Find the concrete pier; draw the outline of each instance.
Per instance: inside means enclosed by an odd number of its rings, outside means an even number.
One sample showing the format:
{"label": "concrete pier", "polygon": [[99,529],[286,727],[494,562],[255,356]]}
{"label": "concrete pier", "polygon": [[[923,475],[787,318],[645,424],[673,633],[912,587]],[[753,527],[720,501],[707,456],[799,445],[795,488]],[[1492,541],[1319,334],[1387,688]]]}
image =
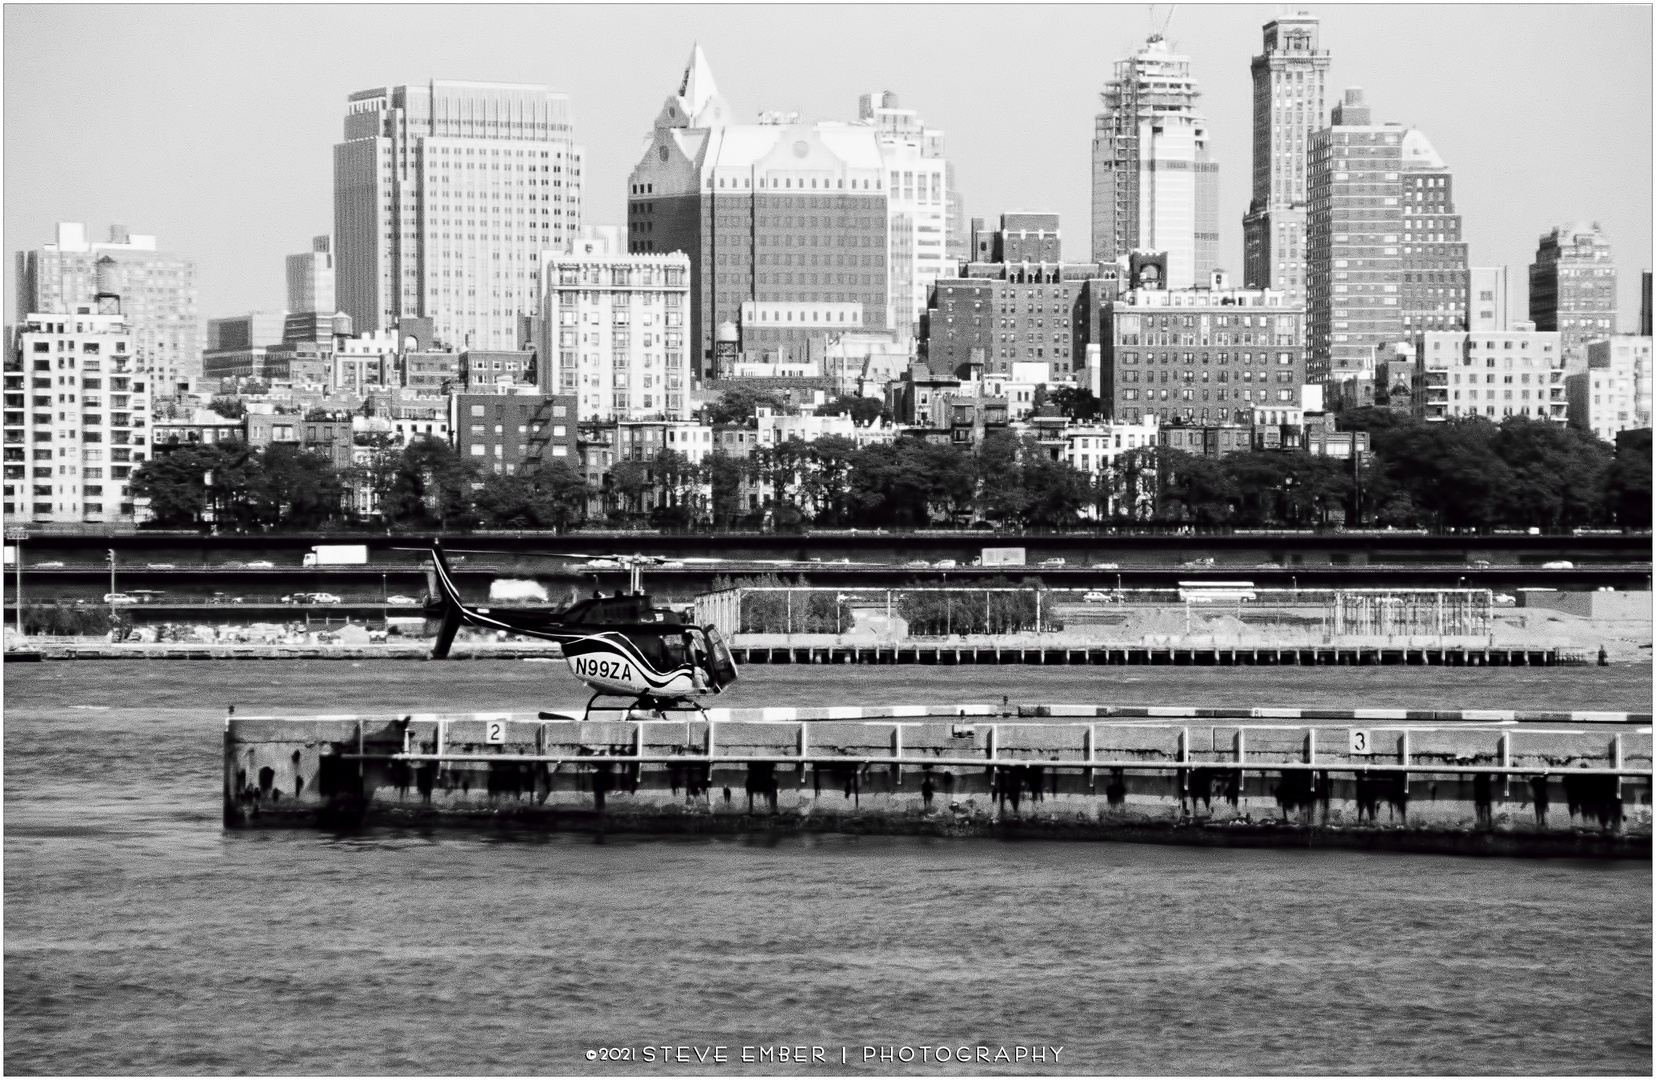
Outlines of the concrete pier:
{"label": "concrete pier", "polygon": [[1552,714],[1261,709],[1123,709],[1083,705],[942,707],[713,710],[647,717],[612,710],[591,720],[497,713],[227,719],[224,752],[224,818],[226,827],[409,824],[634,833],[819,831],[1124,840],[1215,845],[1348,847],[1495,854],[1651,857],[1652,740],[1649,714]]}

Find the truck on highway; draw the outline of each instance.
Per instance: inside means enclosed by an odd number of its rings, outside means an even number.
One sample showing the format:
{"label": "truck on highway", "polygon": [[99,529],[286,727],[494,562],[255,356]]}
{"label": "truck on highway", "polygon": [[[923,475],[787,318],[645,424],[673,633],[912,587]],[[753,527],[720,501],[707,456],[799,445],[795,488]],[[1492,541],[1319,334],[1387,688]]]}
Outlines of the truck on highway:
{"label": "truck on highway", "polygon": [[365,565],[368,561],[368,551],[366,545],[316,545],[304,556],[303,565],[307,567],[342,565]]}
{"label": "truck on highway", "polygon": [[993,548],[987,547],[982,549],[981,559],[979,564],[986,567],[993,566],[1024,566],[1026,562],[1026,549],[1021,547],[999,547]]}

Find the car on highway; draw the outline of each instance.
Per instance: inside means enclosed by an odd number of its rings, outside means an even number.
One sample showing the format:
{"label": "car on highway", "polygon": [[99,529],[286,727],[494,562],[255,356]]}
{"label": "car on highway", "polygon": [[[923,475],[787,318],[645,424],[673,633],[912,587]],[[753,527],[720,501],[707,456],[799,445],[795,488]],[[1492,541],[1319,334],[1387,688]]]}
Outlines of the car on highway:
{"label": "car on highway", "polygon": [[419,599],[410,596],[402,595],[387,596],[385,604],[395,606],[419,606],[424,602]]}
{"label": "car on highway", "polygon": [[955,559],[943,559],[935,562],[935,567],[939,569],[950,569],[957,568],[959,564]]}
{"label": "car on highway", "polygon": [[1180,568],[1189,569],[1210,568],[1215,565],[1215,560],[1211,557],[1204,557],[1186,561],[1179,564]]}
{"label": "car on highway", "polygon": [[267,560],[256,560],[245,563],[246,569],[274,569],[274,563]]}
{"label": "car on highway", "polygon": [[1493,603],[1497,606],[1512,606],[1516,604],[1516,598],[1508,594],[1498,594],[1493,597]]}
{"label": "car on highway", "polygon": [[929,568],[929,563],[925,560],[919,559],[909,561],[902,565],[911,568]]}
{"label": "car on highway", "polygon": [[148,563],[147,568],[153,570],[172,570],[177,568],[175,564],[168,562],[163,562],[159,563]]}
{"label": "car on highway", "polygon": [[139,598],[129,594],[123,593],[115,592],[104,595],[103,602],[111,605],[128,604],[136,604],[140,602]]}
{"label": "car on highway", "polygon": [[240,604],[245,602],[245,598],[238,596],[233,596],[220,592],[214,592],[207,603],[212,604]]}
{"label": "car on highway", "polygon": [[246,568],[247,563],[232,560],[219,564],[218,569],[242,569]]}
{"label": "car on highway", "polygon": [[1111,597],[1107,593],[1100,591],[1089,591],[1083,598],[1084,602],[1089,603],[1107,603],[1111,601]]}
{"label": "car on highway", "polygon": [[1114,562],[1096,562],[1091,564],[1090,568],[1097,570],[1120,570],[1119,564]]}
{"label": "car on highway", "polygon": [[341,604],[344,602],[342,598],[334,594],[323,592],[311,594],[311,602],[315,604]]}
{"label": "car on highway", "polygon": [[1490,560],[1484,559],[1474,559],[1469,564],[1471,568],[1478,569],[1488,569],[1492,566]]}
{"label": "car on highway", "polygon": [[613,569],[620,569],[622,564],[618,560],[607,558],[596,558],[581,564],[580,569],[586,570]]}
{"label": "car on highway", "polygon": [[31,569],[54,569],[63,568],[65,564],[61,561],[51,561],[39,562],[32,565]]}
{"label": "car on highway", "polygon": [[1039,566],[1049,568],[1062,567],[1066,565],[1066,559],[1062,557],[1052,557],[1041,561]]}
{"label": "car on highway", "polygon": [[1556,570],[1569,570],[1574,568],[1573,563],[1569,561],[1561,560],[1545,562],[1542,566],[1543,569]]}

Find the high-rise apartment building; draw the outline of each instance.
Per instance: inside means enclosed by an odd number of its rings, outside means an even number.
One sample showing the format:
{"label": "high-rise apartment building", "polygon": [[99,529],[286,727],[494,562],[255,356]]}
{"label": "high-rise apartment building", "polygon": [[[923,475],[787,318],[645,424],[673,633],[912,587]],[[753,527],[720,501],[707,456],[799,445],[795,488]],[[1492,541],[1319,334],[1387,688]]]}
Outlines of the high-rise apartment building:
{"label": "high-rise apartment building", "polygon": [[1301,424],[1305,407],[1306,358],[1304,309],[1290,305],[1285,292],[1227,288],[1222,274],[1215,274],[1211,288],[1180,290],[1134,288],[1104,306],[1101,333],[1101,404],[1114,421],[1136,423],[1143,419],[1197,423]]}
{"label": "high-rise apartment building", "polygon": [[548,253],[543,268],[542,342],[536,344],[538,355],[547,358],[540,384],[543,392],[570,396],[580,420],[687,419],[691,372],[690,358],[691,260],[685,253],[629,254],[593,243],[581,246],[599,249],[566,254]]}
{"label": "high-rise apartment building", "polygon": [[1607,441],[1614,442],[1619,431],[1652,427],[1652,339],[1648,336],[1619,335],[1593,341],[1586,346],[1587,358],[1585,369],[1567,376],[1568,421],[1572,426],[1589,431]]}
{"label": "high-rise apartment building", "polygon": [[84,223],[58,223],[55,243],[17,253],[17,317],[20,321],[34,313],[50,314],[72,312],[80,304],[93,304],[100,291],[99,265],[109,260],[103,271],[109,291],[119,292],[139,367],[149,374],[156,398],[169,398],[193,385],[202,375],[203,330],[197,307],[196,269],[193,260],[158,249],[155,236],[131,234],[122,226],[112,226],[107,243],[88,242]]}
{"label": "high-rise apartment building", "polygon": [[1327,114],[1325,99],[1329,53],[1319,48],[1319,19],[1304,12],[1292,17],[1281,17],[1265,25],[1263,52],[1252,60],[1253,110],[1252,195],[1244,223],[1244,275],[1247,288],[1283,290],[1296,306],[1304,303],[1307,268],[1305,231],[1308,200],[1308,162],[1312,135],[1324,127]]}
{"label": "high-rise apartment building", "polygon": [[287,309],[290,313],[301,314],[321,313],[331,315],[335,310],[335,280],[331,236],[315,236],[312,251],[286,256]]}
{"label": "high-rise apartment building", "polygon": [[1309,164],[1306,245],[1308,269],[1306,303],[1310,331],[1308,377],[1311,382],[1338,382],[1372,372],[1377,348],[1405,338],[1400,292],[1403,272],[1402,156],[1404,131],[1398,124],[1373,124],[1361,88],[1350,88],[1332,111],[1330,126],[1312,134]]}
{"label": "high-rise apartment building", "polygon": [[953,185],[953,168],[943,157],[943,132],[924,127],[916,110],[901,108],[894,92],[863,95],[859,101],[859,123],[874,127],[887,180],[889,225],[888,232],[888,301],[891,326],[905,342],[915,335],[933,282],[942,276],[953,276],[959,266],[949,258],[949,239],[964,224],[957,219],[962,205]]}
{"label": "high-rise apartment building", "polygon": [[1401,304],[1405,337],[1424,331],[1462,330],[1468,326],[1469,273],[1467,245],[1463,237],[1461,217],[1455,210],[1452,173],[1420,130],[1408,129],[1401,144],[1402,265]]}
{"label": "high-rise apartment building", "polygon": [[629,177],[628,248],[635,253],[685,252],[690,258],[690,370],[700,378],[712,369],[715,330],[724,322],[740,323],[744,309],[766,311],[776,304],[857,305],[859,329],[888,329],[888,195],[885,163],[874,126],[839,123],[800,124],[790,115],[767,114],[758,125],[733,124],[699,45],[694,48],[676,93],[663,102],[643,156]]}
{"label": "high-rise apartment building", "polygon": [[399,318],[423,316],[433,320],[439,340],[456,348],[518,348],[521,317],[537,310],[540,252],[561,249],[580,226],[582,201],[582,149],[574,144],[567,96],[542,86],[433,80],[427,84],[374,88],[349,95],[343,141],[334,147],[335,278],[338,304],[359,334],[394,327]]}
{"label": "high-rise apartment building", "polygon": [[1469,287],[1468,328],[1475,331],[1490,330],[1504,331],[1509,328],[1511,293],[1509,269],[1505,266],[1493,267],[1473,267],[1468,270]]}
{"label": "high-rise apartment building", "polygon": [[[146,461],[150,410],[149,376],[137,353],[137,340],[118,296],[100,292],[90,301],[70,301],[61,312],[29,312],[21,318],[4,369],[4,514],[7,522],[131,522],[136,510],[129,482],[132,469]],[[106,265],[105,286],[112,284]]]}
{"label": "high-rise apartment building", "polygon": [[1188,288],[1207,279],[1218,263],[1218,164],[1212,157],[1205,120],[1196,110],[1197,85],[1190,72],[1189,57],[1172,53],[1159,33],[1131,57],[1117,61],[1102,96],[1107,111],[1096,116],[1092,155],[1092,261],[1111,264],[1137,250],[1166,251],[1169,288]]}
{"label": "high-rise apartment building", "polygon": [[1597,223],[1579,222],[1557,226],[1541,236],[1536,257],[1529,269],[1529,316],[1539,329],[1561,332],[1566,366],[1572,374],[1586,369],[1588,341],[1614,336],[1617,328],[1617,276],[1608,241]]}
{"label": "high-rise apartment building", "polygon": [[1496,423],[1515,416],[1564,424],[1566,417],[1565,381],[1560,336],[1555,332],[1536,331],[1532,323],[1520,322],[1507,329],[1426,331],[1415,336],[1415,349],[1418,392],[1413,396],[1413,412],[1428,420],[1480,417]]}
{"label": "high-rise apartment building", "polygon": [[1003,214],[993,230],[980,218],[972,219],[972,260],[963,267],[961,277],[940,279],[934,286],[925,324],[928,363],[934,372],[953,373],[974,362],[981,365],[980,375],[1003,376],[1012,374],[1017,363],[1041,368],[1041,383],[1068,378],[1083,368],[1092,320],[1088,313],[1115,294],[1115,280],[1101,280],[1102,267],[1095,263],[1063,263],[1058,214],[1021,212]]}

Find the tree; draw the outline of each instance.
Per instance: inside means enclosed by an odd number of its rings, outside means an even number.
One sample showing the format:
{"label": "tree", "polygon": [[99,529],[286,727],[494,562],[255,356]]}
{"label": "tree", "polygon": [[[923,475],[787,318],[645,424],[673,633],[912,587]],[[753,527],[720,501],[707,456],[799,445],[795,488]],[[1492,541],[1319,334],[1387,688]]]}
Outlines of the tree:
{"label": "tree", "polygon": [[1605,508],[1617,523],[1626,528],[1649,529],[1652,522],[1652,430],[1647,428],[1618,433],[1613,461],[1607,471],[1605,489]]}
{"label": "tree", "polygon": [[1512,471],[1512,498],[1503,508],[1506,523],[1525,526],[1564,527],[1597,524],[1605,519],[1605,489],[1613,457],[1610,447],[1590,433],[1543,420],[1514,417],[1503,422],[1492,443],[1495,451]]}
{"label": "tree", "polygon": [[987,434],[977,449],[974,459],[977,490],[977,510],[984,519],[996,522],[1018,522],[1022,520],[1027,501],[1019,470],[1020,445],[1017,437],[1006,431],[998,430]]}
{"label": "tree", "polygon": [[1099,470],[1093,485],[1093,499],[1099,518],[1131,521],[1148,519],[1156,513],[1155,500],[1159,474],[1158,451],[1156,447],[1145,446],[1131,449],[1117,455]]}
{"label": "tree", "polygon": [[224,397],[216,396],[211,401],[209,406],[211,410],[228,419],[241,419],[245,417],[247,410],[244,402],[236,397]]}
{"label": "tree", "polygon": [[431,437],[420,437],[410,441],[403,451],[390,487],[382,501],[382,512],[388,522],[410,526],[434,526],[444,530],[470,525],[473,484],[480,481],[480,471],[473,463],[461,459],[445,441]]}
{"label": "tree", "polygon": [[587,491],[585,480],[581,473],[567,462],[559,460],[530,471],[510,475],[492,474],[485,477],[473,497],[474,516],[481,527],[499,529],[564,529],[584,514]]}
{"label": "tree", "polygon": [[844,526],[852,523],[854,510],[852,495],[852,470],[857,448],[853,439],[838,435],[826,435],[809,444],[807,463],[801,479],[801,492],[804,503],[816,523],[831,526]]}
{"label": "tree", "polygon": [[650,489],[649,472],[643,463],[632,459],[625,459],[615,463],[610,472],[611,490],[616,503],[614,512],[623,517],[642,515],[642,501],[644,493]]}
{"label": "tree", "polygon": [[730,528],[746,511],[741,503],[741,483],[746,473],[745,462],[729,455],[721,447],[706,457],[703,463],[703,473],[711,490],[711,512],[714,528]]}
{"label": "tree", "polygon": [[686,528],[703,515],[699,489],[701,472],[684,454],[664,446],[654,454],[649,462],[648,472],[657,493],[656,504],[651,513],[652,524],[668,527]]}
{"label": "tree", "polygon": [[187,445],[156,456],[134,470],[130,481],[133,496],[149,500],[151,524],[163,528],[186,528],[199,526],[203,521],[208,505],[207,477],[219,462],[219,453],[216,445]]}
{"label": "tree", "polygon": [[554,460],[549,464],[544,464],[534,475],[535,487],[542,497],[543,522],[560,531],[566,530],[586,517],[590,492],[585,475],[579,467],[565,460]]}
{"label": "tree", "polygon": [[782,401],[776,395],[744,386],[735,386],[726,390],[717,401],[711,402],[706,406],[707,423],[741,423],[755,416],[757,408],[767,406],[779,412],[784,408]]}
{"label": "tree", "polygon": [[819,415],[834,416],[849,414],[857,425],[866,426],[882,419],[886,413],[883,400],[842,393],[833,401],[817,410]]}
{"label": "tree", "polygon": [[1022,518],[1027,526],[1058,529],[1074,527],[1081,511],[1090,501],[1089,481],[1083,474],[1067,461],[1054,460],[1037,448],[1035,452],[1025,454],[1020,471],[1022,487],[1026,494]]}
{"label": "tree", "polygon": [[1240,493],[1238,487],[1221,462],[1215,459],[1174,450],[1163,450],[1158,459],[1163,471],[1157,516],[1163,520],[1189,523],[1206,527],[1230,524]]}
{"label": "tree", "polygon": [[1498,428],[1481,417],[1428,423],[1404,422],[1384,428],[1377,427],[1371,434],[1373,449],[1382,462],[1386,482],[1393,486],[1390,496],[1403,491],[1428,520],[1439,526],[1463,528],[1486,526],[1504,519],[1505,506],[1514,496],[1512,471],[1497,453],[1494,443]]}
{"label": "tree", "polygon": [[[354,442],[357,447],[366,449],[367,453],[357,455],[345,473],[344,479],[350,492],[365,491],[368,496],[366,503],[384,518],[384,503],[396,479],[402,454],[401,448],[395,446],[391,435],[386,432],[372,432],[356,436]],[[353,505],[353,510],[360,515],[367,514],[366,507]]]}
{"label": "tree", "polygon": [[[327,455],[279,443],[268,446],[256,460],[249,460],[245,499],[248,511],[245,517],[265,528],[281,525],[301,529],[314,528],[337,518],[341,514],[344,484],[331,459]],[[236,463],[227,461],[225,468],[234,470]]]}
{"label": "tree", "polygon": [[1048,392],[1045,403],[1057,407],[1062,414],[1081,423],[1091,422],[1099,416],[1101,411],[1101,401],[1087,389],[1076,387],[1060,386]]}

